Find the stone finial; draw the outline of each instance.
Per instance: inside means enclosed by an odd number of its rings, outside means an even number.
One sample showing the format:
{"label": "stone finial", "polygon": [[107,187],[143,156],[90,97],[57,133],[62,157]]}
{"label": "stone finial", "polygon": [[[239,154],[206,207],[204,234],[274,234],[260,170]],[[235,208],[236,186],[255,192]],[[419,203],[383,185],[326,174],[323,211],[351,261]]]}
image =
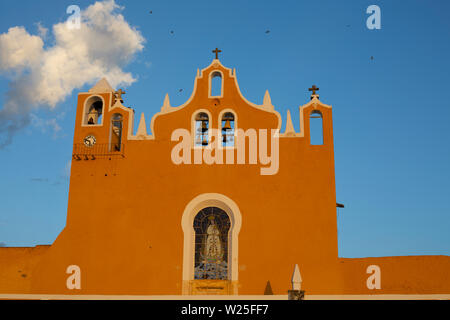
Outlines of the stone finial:
{"label": "stone finial", "polygon": [[147,136],[146,124],[145,119],[144,113],[142,113],[141,116],[136,136],[138,137],[141,136]]}
{"label": "stone finial", "polygon": [[292,136],[295,135],[295,131],[293,125],[291,117],[290,110],[287,110],[287,118],[285,134],[286,135]]}
{"label": "stone finial", "polygon": [[292,277],[292,290],[301,290],[301,287],[302,279],[298,265],[299,264],[296,264],[294,270]]}
{"label": "stone finial", "polygon": [[271,102],[271,100],[270,95],[268,90],[266,90],[263,101],[263,105],[262,105],[264,109],[273,110],[274,108]]}
{"label": "stone finial", "polygon": [[163,105],[161,109],[161,111],[167,111],[171,108],[170,101],[168,93],[167,93],[165,97]]}
{"label": "stone finial", "polygon": [[273,291],[271,286],[270,281],[267,281],[266,286],[264,291],[264,295],[273,295]]}

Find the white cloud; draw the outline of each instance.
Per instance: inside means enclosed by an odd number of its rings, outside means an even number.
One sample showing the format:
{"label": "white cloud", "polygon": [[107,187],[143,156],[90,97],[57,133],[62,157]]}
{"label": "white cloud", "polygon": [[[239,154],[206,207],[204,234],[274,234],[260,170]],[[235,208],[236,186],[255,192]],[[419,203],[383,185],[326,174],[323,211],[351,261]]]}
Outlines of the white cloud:
{"label": "white cloud", "polygon": [[58,132],[60,132],[62,128],[59,126],[57,118],[43,119],[32,113],[31,112],[30,117],[32,125],[38,128],[43,132],[47,132],[47,130],[49,130],[53,131],[53,136],[56,138]]}
{"label": "white cloud", "polygon": [[26,68],[32,68],[37,64],[39,64],[43,53],[43,40],[38,36],[29,35],[23,27],[14,27],[9,29],[7,33],[0,35],[0,71],[4,72],[7,71],[21,72]]}
{"label": "white cloud", "polygon": [[[125,72],[122,68],[130,62],[137,52],[142,51],[145,40],[140,32],[130,25],[119,12],[123,9],[112,0],[106,0],[93,4],[81,12],[81,29],[69,29],[64,21],[53,25],[54,44],[44,49],[45,28],[38,24],[39,35],[31,35],[22,27],[11,27],[7,33],[0,34],[0,73],[10,78],[9,88],[4,106],[0,111],[0,148],[11,142],[13,135],[29,123],[31,119],[30,113],[34,110],[40,108],[54,109],[56,105],[70,95],[74,89],[80,88],[86,84],[92,84],[102,77],[106,77],[113,87],[129,85],[136,81],[131,73]],[[56,129],[55,123],[49,123]]]}

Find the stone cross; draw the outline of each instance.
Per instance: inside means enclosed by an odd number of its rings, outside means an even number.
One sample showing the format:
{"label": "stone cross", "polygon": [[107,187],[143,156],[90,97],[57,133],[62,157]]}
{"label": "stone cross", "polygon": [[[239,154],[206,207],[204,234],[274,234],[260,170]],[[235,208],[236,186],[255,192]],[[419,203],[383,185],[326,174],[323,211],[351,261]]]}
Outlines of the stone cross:
{"label": "stone cross", "polygon": [[122,103],[123,101],[122,94],[126,94],[126,92],[121,89],[119,89],[119,90],[115,92],[116,98],[116,99],[121,101]]}
{"label": "stone cross", "polygon": [[223,52],[217,48],[211,52],[215,53],[216,56],[215,59],[218,59],[218,53]]}
{"label": "stone cross", "polygon": [[317,91],[320,89],[314,85],[312,87],[307,90],[314,92],[312,94],[312,95],[316,95],[316,91]]}

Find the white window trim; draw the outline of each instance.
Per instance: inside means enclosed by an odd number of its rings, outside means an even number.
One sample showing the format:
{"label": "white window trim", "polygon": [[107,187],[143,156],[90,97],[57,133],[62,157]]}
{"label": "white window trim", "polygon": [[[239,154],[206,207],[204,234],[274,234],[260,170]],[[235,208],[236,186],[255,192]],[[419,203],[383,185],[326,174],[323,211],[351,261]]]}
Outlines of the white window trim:
{"label": "white window trim", "polygon": [[188,203],[184,210],[181,222],[184,235],[183,264],[183,294],[189,294],[189,281],[194,280],[195,252],[195,233],[193,225],[194,220],[199,211],[207,207],[217,207],[225,211],[230,219],[231,225],[229,232],[229,240],[228,247],[229,261],[228,270],[231,282],[238,282],[238,237],[242,223],[242,218],[239,208],[235,202],[226,196],[218,193],[205,193],[197,196]]}
{"label": "white window trim", "polygon": [[[98,127],[103,126],[104,119],[105,115],[105,110],[106,110],[105,106],[105,102],[104,98],[100,95],[96,94],[92,94],[94,95],[90,95],[86,100],[85,98],[83,109],[82,121],[81,126],[84,127]],[[86,114],[89,112],[85,109],[87,109],[87,104],[90,99],[94,97],[99,98],[102,100],[102,114],[101,123],[99,124],[87,124],[86,121]]]}
{"label": "white window trim", "polygon": [[[209,146],[210,146],[211,142],[211,136],[212,120],[212,116],[209,110],[205,109],[198,109],[192,114],[191,119],[191,144],[192,148],[197,149],[204,149]],[[198,114],[203,112],[207,114],[209,119],[208,122],[208,145],[206,146],[198,146],[195,144],[196,132],[196,121],[195,119]]]}
{"label": "white window trim", "polygon": [[[208,97],[209,98],[222,98],[224,94],[224,75],[222,71],[220,70],[214,70],[210,72],[209,77]],[[220,73],[221,83],[221,93],[219,96],[215,96],[211,95],[212,91],[212,81],[213,75],[216,73]]]}

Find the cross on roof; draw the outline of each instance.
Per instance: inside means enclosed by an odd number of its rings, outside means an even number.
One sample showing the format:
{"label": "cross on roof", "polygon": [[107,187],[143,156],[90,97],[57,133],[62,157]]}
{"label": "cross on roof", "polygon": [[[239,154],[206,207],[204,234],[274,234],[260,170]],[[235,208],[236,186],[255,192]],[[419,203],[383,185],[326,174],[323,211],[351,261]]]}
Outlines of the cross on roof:
{"label": "cross on roof", "polygon": [[119,89],[119,90],[115,92],[116,98],[122,102],[123,102],[122,95],[122,94],[126,94],[126,92],[121,89]]}
{"label": "cross on roof", "polygon": [[307,90],[314,92],[312,94],[312,95],[316,95],[316,91],[317,91],[320,89],[314,85],[312,87]]}
{"label": "cross on roof", "polygon": [[216,56],[215,59],[218,59],[218,53],[223,52],[217,48],[211,52],[215,53]]}

